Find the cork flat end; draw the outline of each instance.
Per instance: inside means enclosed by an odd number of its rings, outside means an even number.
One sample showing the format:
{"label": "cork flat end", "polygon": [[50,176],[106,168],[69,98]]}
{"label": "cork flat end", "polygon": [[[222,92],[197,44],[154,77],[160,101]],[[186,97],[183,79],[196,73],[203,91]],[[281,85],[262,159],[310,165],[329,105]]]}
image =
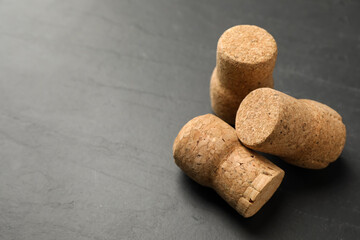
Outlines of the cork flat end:
{"label": "cork flat end", "polygon": [[281,170],[274,175],[268,174],[270,173],[265,172],[257,176],[250,186],[246,190],[243,195],[239,200],[236,209],[238,212],[246,218],[250,217],[257,213],[262,207],[272,196],[280,185],[284,176],[284,171]]}
{"label": "cork flat end", "polygon": [[260,88],[251,92],[242,102],[237,112],[235,126],[238,137],[243,144],[251,148],[255,148],[259,146],[269,138],[273,134],[274,130],[279,123],[280,119],[279,119],[281,108],[280,101],[278,101],[279,96],[273,89],[267,88]]}
{"label": "cork flat end", "polygon": [[275,41],[271,34],[266,31],[266,30],[254,25],[239,25],[231,28],[225,31],[220,38],[218,44],[218,53],[222,54],[224,57],[247,64],[257,64],[262,63],[269,62],[275,59],[277,55],[277,46]]}

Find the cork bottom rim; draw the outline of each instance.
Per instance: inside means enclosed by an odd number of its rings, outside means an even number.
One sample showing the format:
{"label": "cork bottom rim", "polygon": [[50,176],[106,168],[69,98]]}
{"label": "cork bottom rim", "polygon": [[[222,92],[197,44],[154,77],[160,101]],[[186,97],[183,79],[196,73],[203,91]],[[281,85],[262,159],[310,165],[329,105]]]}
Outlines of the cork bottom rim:
{"label": "cork bottom rim", "polygon": [[252,184],[247,189],[242,197],[238,201],[236,209],[239,212],[246,218],[250,217],[257,213],[272,196],[280,185],[284,176],[284,171],[280,171],[274,176],[270,175],[267,173],[263,173],[256,177]]}

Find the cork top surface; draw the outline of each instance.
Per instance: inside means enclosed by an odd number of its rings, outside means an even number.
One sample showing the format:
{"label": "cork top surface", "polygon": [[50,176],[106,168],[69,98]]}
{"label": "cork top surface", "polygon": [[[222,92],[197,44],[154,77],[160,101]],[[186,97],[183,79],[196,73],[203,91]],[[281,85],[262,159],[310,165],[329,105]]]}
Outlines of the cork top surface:
{"label": "cork top surface", "polygon": [[255,146],[260,144],[266,140],[273,132],[274,129],[278,123],[281,109],[281,102],[276,100],[280,97],[275,90],[268,88],[260,88],[251,92],[242,102],[237,112],[236,119],[236,123],[235,123],[237,134],[241,142],[245,143],[246,145]]}
{"label": "cork top surface", "polygon": [[225,31],[220,38],[218,42],[218,47],[217,51],[222,53],[226,56],[232,59],[243,63],[254,64],[266,62],[276,57],[277,53],[277,46],[275,41],[271,34],[270,34],[265,30],[259,27],[252,25],[239,25],[231,28]]}

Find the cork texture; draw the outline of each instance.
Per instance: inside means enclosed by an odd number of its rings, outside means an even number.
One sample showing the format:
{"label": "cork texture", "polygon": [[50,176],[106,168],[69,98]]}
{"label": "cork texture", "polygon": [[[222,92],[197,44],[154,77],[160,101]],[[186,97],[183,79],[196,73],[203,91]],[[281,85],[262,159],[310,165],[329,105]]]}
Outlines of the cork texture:
{"label": "cork texture", "polygon": [[235,121],[236,113],[242,100],[246,97],[247,94],[258,87],[263,87],[263,85],[273,87],[273,78],[271,74],[267,79],[263,80],[254,88],[248,88],[244,87],[242,91],[234,91],[233,89],[224,87],[219,80],[217,76],[217,72],[215,68],[212,74],[210,84],[210,92],[211,106],[215,114],[230,125],[234,125]]}
{"label": "cork texture", "polygon": [[241,142],[246,146],[252,149],[279,156],[289,163],[300,167],[312,169],[319,169],[324,168],[337,159],[341,153],[344,147],[346,138],[346,129],[341,117],[336,111],[325,105],[312,100],[302,99],[297,99],[275,90],[268,88],[263,88],[252,91],[241,103],[236,116],[236,132]]}
{"label": "cork texture", "polygon": [[[217,115],[228,123],[233,125],[235,121],[236,112],[240,103],[248,93],[255,89],[263,87],[273,87],[273,79],[272,75],[276,60],[277,54],[277,46],[273,37],[265,30],[259,27],[251,25],[240,25],[231,28],[225,31],[220,38],[218,42],[217,49],[216,66],[211,78],[211,84],[219,86],[217,87],[210,87],[211,100],[214,112]],[[230,97],[224,97],[224,92],[228,93],[231,92]]]}
{"label": "cork texture", "polygon": [[175,162],[188,176],[200,184],[212,188],[225,200],[242,215],[245,217],[249,217],[253,215],[269,200],[280,184],[285,172],[262,156],[244,147],[239,141],[234,128],[212,114],[207,114],[195,118],[189,121],[180,131],[174,142],[173,151]]}

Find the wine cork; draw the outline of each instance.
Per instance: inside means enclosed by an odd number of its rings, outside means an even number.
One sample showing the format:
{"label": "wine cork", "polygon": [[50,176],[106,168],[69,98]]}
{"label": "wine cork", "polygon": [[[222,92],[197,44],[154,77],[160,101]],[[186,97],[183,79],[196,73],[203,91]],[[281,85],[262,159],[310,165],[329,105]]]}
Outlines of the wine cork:
{"label": "wine cork", "polygon": [[[250,25],[239,25],[226,30],[219,39],[217,47],[217,55],[216,66],[212,75],[211,80],[210,95],[214,113],[224,120],[228,123],[234,125],[236,113],[240,103],[248,93],[255,89],[263,87],[273,87],[273,79],[272,75],[276,60],[277,54],[277,46],[273,37],[265,30],[259,27]],[[230,96],[226,96],[224,92],[230,93]]]}
{"label": "wine cork", "polygon": [[201,185],[213,188],[216,192],[244,217],[249,217],[255,214],[270,198],[274,193],[280,184],[284,176],[285,172],[262,156],[244,147],[239,141],[236,134],[235,129],[217,117],[211,114],[207,114],[195,118],[191,120],[181,129],[174,142],[173,149],[173,155],[176,163],[188,176]]}
{"label": "wine cork", "polygon": [[290,96],[275,90],[268,88],[263,88],[252,91],[242,102],[238,110],[236,118],[236,132],[241,142],[246,146],[252,149],[275,155],[280,157],[289,163],[300,167],[312,169],[319,169],[324,168],[337,159],[344,148],[346,136],[346,129],[341,117],[336,111],[325,105],[315,101],[304,99],[296,99]]}
{"label": "wine cork", "polygon": [[[217,116],[221,117],[221,119],[230,124],[233,125],[235,124],[236,113],[242,100],[243,100],[250,91],[242,91],[238,92],[238,93],[230,88],[223,87],[217,76],[217,72],[215,68],[211,77],[210,86],[210,90],[211,106],[214,112]],[[271,74],[267,82],[273,82],[273,78]]]}

